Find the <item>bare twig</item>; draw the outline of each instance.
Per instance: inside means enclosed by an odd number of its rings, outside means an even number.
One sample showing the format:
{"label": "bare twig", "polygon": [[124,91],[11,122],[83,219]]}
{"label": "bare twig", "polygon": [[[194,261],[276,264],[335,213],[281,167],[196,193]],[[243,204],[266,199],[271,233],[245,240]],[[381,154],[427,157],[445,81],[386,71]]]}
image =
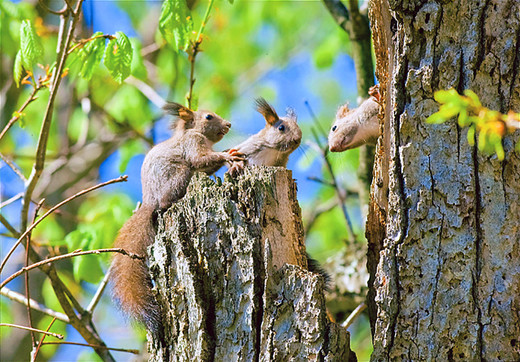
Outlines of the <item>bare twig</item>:
{"label": "bare twig", "polygon": [[[67,15],[68,11],[61,15],[59,38],[57,61],[56,67],[51,79],[49,99],[44,114],[38,142],[36,154],[36,159],[30,176],[27,182],[22,210],[21,211],[21,230],[25,229],[27,225],[29,207],[33,192],[44,168],[48,140],[54,105],[59,86],[62,78],[62,74],[67,57],[66,48],[67,50],[72,39],[75,27],[80,17],[79,14],[83,0],[78,0],[69,25],[68,30],[65,24],[69,18]],[[72,8],[71,4],[66,1],[70,11]]]}
{"label": "bare twig", "polygon": [[96,39],[101,38],[110,39],[108,40],[116,39],[116,37],[112,35],[102,34],[85,39],[82,39],[78,41],[78,43],[73,46],[67,51],[67,55],[69,55],[75,50],[80,47],[82,47],[86,45],[89,42]]}
{"label": "bare twig", "polygon": [[102,183],[81,191],[63,201],[56,205],[51,208],[27,229],[19,238],[7,254],[0,266],[0,272],[4,269],[5,264],[16,248],[33,229],[44,219],[53,212],[65,204],[84,194],[110,184],[125,181],[127,181],[127,175]]}
{"label": "bare twig", "polygon": [[145,96],[155,105],[159,108],[161,108],[165,105],[166,101],[151,87],[147,84],[134,76],[130,75],[124,82],[134,86]]}
{"label": "bare twig", "polygon": [[9,121],[1,132],[0,135],[0,141],[3,137],[13,124],[21,118],[22,113],[28,105],[32,102],[37,99],[36,95],[38,91],[42,88],[42,86],[38,86],[34,88],[30,96],[29,97],[15,113],[15,114]]}
{"label": "bare twig", "polygon": [[63,335],[45,331],[28,327],[24,326],[6,323],[0,323],[0,326],[17,328],[20,329],[36,332],[41,333],[52,336],[59,339],[63,339],[64,337]]}
{"label": "bare twig", "polygon": [[348,11],[344,4],[339,0],[322,0],[325,6],[336,22],[343,30],[349,33],[350,24],[349,19],[350,21],[350,16]]}
{"label": "bare twig", "polygon": [[74,342],[62,341],[58,341],[54,342],[46,342],[41,345],[52,345],[61,344],[72,345],[90,347],[116,351],[137,354],[141,353],[139,351],[139,350],[132,349],[114,348],[109,347],[100,345],[87,344]]}
{"label": "bare twig", "polygon": [[128,252],[121,248],[111,248],[107,249],[100,249],[85,251],[77,250],[73,252],[46,259],[23,268],[14,273],[3,281],[0,285],[0,289],[4,287],[8,283],[12,280],[28,271],[46,264],[60,260],[83,255],[95,254],[106,253],[120,253],[128,256],[133,259],[145,260],[145,257],[132,253]]}
{"label": "bare twig", "polygon": [[87,313],[92,314],[100,299],[108,282],[110,277],[111,269],[109,268],[98,288],[94,296],[86,309]]}
{"label": "bare twig", "polygon": [[192,108],[193,95],[193,91],[195,80],[194,75],[195,65],[195,61],[196,57],[200,50],[200,46],[203,40],[202,35],[206,26],[214,0],[209,0],[208,6],[195,39],[192,43],[190,50],[188,53],[188,58],[190,62],[190,71],[189,92],[187,98],[188,108]]}
{"label": "bare twig", "polygon": [[0,157],[18,176],[23,182],[26,182],[27,181],[25,177],[19,168],[7,157],[1,153],[0,152]]}
{"label": "bare twig", "polygon": [[32,299],[28,300],[25,296],[21,294],[4,287],[0,290],[0,294],[12,300],[20,303],[30,307],[35,310],[48,315],[66,323],[70,323],[69,318],[65,314],[55,311],[36,301]]}
{"label": "bare twig", "polygon": [[[25,250],[25,267],[29,266],[29,253],[31,242],[31,237],[32,233],[27,234],[27,240],[26,244],[27,246]],[[25,292],[27,300],[30,300],[29,273],[25,273]],[[35,209],[32,222],[34,223],[39,211],[44,203],[45,199],[42,199],[37,205]],[[27,305],[27,312],[29,327],[33,328],[32,319],[31,309],[29,305]],[[37,347],[36,346],[36,340],[35,333],[31,330],[31,339],[33,348]]]}
{"label": "bare twig", "polygon": [[[45,339],[46,335],[47,334],[43,334],[38,345],[37,344],[36,349],[34,352],[31,357],[31,362],[35,362],[41,346]],[[46,330],[48,332],[56,320],[56,318],[53,318]]]}
{"label": "bare twig", "polygon": [[346,330],[347,329],[351,326],[354,321],[367,307],[367,305],[363,302],[354,310],[342,324],[342,328],[343,326]]}
{"label": "bare twig", "polygon": [[20,192],[20,193],[1,203],[0,204],[0,209],[1,209],[6,206],[18,200],[23,197],[24,193],[22,192]]}
{"label": "bare twig", "polygon": [[17,238],[18,238],[20,234],[8,221],[0,212],[0,223],[2,223],[11,234],[12,237]]}
{"label": "bare twig", "polygon": [[[353,243],[356,239],[356,235],[354,233],[351,220],[349,216],[345,205],[346,199],[344,194],[341,190],[337,182],[333,168],[327,156],[328,152],[328,144],[322,145],[320,139],[320,138],[316,130],[313,127],[311,130],[315,139],[315,141],[319,148],[332,181],[331,183],[335,190],[339,201],[340,206],[346,222],[347,228],[349,234],[347,239],[349,243]],[[314,121],[315,125],[318,129],[320,133],[325,134],[319,125],[317,118],[312,110],[309,103],[305,100],[305,105],[306,105],[310,114]]]}

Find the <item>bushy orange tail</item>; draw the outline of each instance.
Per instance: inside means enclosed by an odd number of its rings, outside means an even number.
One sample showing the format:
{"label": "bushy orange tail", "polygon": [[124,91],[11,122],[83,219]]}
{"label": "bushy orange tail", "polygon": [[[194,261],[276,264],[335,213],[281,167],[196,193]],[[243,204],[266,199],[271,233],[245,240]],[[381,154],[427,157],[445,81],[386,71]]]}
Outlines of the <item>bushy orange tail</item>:
{"label": "bushy orange tail", "polygon": [[[123,254],[115,253],[111,268],[112,297],[118,302],[123,312],[145,324],[147,328],[153,332],[159,332],[161,328],[160,308],[152,293],[152,284],[147,264],[144,260],[133,259]],[[147,247],[153,243],[155,235],[155,229],[153,223],[154,208],[142,205],[122,227],[115,241],[114,246],[138,255],[147,256]]]}

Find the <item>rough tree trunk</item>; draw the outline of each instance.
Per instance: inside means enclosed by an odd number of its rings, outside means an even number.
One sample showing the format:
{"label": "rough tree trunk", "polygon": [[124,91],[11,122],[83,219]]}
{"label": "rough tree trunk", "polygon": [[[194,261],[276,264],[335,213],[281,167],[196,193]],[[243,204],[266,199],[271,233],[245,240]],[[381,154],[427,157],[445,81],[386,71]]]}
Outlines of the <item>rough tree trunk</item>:
{"label": "rough tree trunk", "polygon": [[236,180],[228,179],[222,184],[200,174],[193,178],[186,196],[160,218],[158,235],[151,249],[150,267],[156,287],[158,298],[165,314],[165,343],[152,339],[149,345],[152,360],[210,361],[237,360],[245,361],[316,360],[345,361],[349,359],[349,335],[344,329],[329,321],[325,311],[324,286],[322,278],[308,271],[299,206],[296,197],[296,186],[289,171],[279,168],[250,168]]}
{"label": "rough tree trunk", "polygon": [[384,134],[378,146],[367,233],[369,241],[369,267],[371,274],[371,320],[374,330],[374,360],[412,360],[519,361],[520,354],[520,158],[513,150],[513,140],[518,141],[518,134],[504,139],[506,156],[503,162],[481,153],[466,141],[466,129],[460,129],[454,121],[439,125],[428,125],[423,120],[438,109],[432,93],[440,89],[474,90],[485,106],[504,112],[509,110],[520,111],[520,2],[516,0],[496,0],[478,1],[372,0],[371,16],[379,78],[384,88]]}

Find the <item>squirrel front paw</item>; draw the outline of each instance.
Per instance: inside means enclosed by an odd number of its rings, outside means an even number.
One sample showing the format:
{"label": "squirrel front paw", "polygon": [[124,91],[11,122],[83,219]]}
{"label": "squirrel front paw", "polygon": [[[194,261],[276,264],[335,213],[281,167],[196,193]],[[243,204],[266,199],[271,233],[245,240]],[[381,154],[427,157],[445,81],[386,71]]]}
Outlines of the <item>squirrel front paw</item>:
{"label": "squirrel front paw", "polygon": [[229,174],[233,177],[237,177],[239,174],[243,172],[245,165],[246,164],[242,161],[238,162],[233,162],[229,168],[227,172]]}
{"label": "squirrel front paw", "polygon": [[237,150],[235,149],[231,149],[226,152],[222,152],[225,156],[226,161],[230,163],[240,162],[245,160],[244,155]]}

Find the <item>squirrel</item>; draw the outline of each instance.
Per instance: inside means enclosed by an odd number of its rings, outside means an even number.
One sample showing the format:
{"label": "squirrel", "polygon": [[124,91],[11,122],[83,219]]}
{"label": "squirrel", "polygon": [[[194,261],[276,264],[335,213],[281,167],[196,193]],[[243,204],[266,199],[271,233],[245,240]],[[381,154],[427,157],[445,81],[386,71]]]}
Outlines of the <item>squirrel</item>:
{"label": "squirrel", "polygon": [[[178,117],[172,126],[176,131],[171,138],[154,146],[147,154],[144,160],[141,171],[143,201],[141,206],[121,228],[115,241],[115,247],[122,248],[128,252],[147,257],[147,249],[153,242],[155,237],[157,212],[162,212],[184,196],[192,175],[198,171],[210,174],[215,172],[227,162],[239,162],[243,159],[236,153],[216,152],[212,149],[213,144],[221,140],[232,125],[213,112],[205,111],[193,111],[177,103],[171,102],[162,107],[166,112]],[[160,308],[152,293],[152,283],[146,261],[134,259],[122,254],[114,254],[111,267],[111,280],[113,287],[113,297],[125,313],[145,324],[148,329],[155,333],[160,333],[162,326]]]}
{"label": "squirrel", "polygon": [[239,153],[244,156],[244,161],[234,162],[229,168],[229,172],[232,176],[236,176],[247,164],[251,165],[280,166],[286,167],[288,162],[289,156],[301,144],[302,133],[297,123],[297,118],[295,113],[290,108],[285,117],[280,118],[272,106],[263,98],[258,98],[255,102],[257,111],[262,114],[266,121],[265,127],[259,132],[251,136],[239,145],[228,151],[231,154]]}
{"label": "squirrel", "polygon": [[[233,162],[229,168],[229,172],[233,177],[242,171],[246,164],[261,166],[279,166],[286,167],[288,162],[289,156],[294,150],[298,148],[301,142],[302,134],[301,130],[297,123],[297,117],[292,109],[288,109],[286,116],[281,118],[277,114],[274,108],[263,98],[258,98],[255,102],[257,111],[262,114],[266,121],[265,128],[256,134],[251,136],[243,142],[228,151],[231,154],[240,154],[244,159],[243,161]],[[331,278],[328,274],[317,261],[313,259],[306,253],[308,271],[319,274],[323,279],[327,289],[331,282]]]}
{"label": "squirrel", "polygon": [[328,136],[329,150],[332,152],[340,152],[367,144],[375,144],[380,134],[380,126],[378,117],[380,106],[380,95],[378,85],[370,88],[369,93],[370,97],[361,103],[357,108],[350,110],[347,103],[340,107],[337,112],[335,121]]}

